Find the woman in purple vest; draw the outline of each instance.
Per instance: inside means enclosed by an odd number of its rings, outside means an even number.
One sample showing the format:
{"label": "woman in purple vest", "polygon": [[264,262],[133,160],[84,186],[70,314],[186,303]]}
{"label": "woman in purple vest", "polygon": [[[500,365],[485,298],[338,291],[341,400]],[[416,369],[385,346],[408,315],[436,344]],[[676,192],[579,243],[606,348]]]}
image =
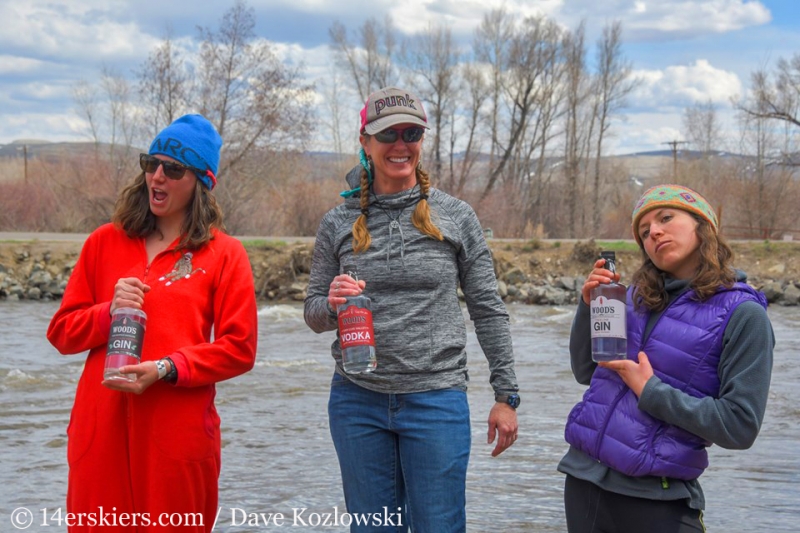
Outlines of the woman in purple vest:
{"label": "woman in purple vest", "polygon": [[718,234],[718,218],[706,200],[696,191],[677,185],[659,185],[646,191],[633,210],[633,233],[643,253],[643,263],[632,278],[627,299],[627,360],[593,363],[591,356],[589,292],[600,284],[619,280],[619,276],[604,268],[604,259],[598,260],[583,287],[570,338],[571,367],[577,381],[590,387],[569,415],[564,436],[571,447],[557,468],[566,475],[565,508],[569,533],[611,532],[702,532],[705,501],[698,479],[708,464],[707,447],[713,444],[729,449],[749,449],[757,436],[764,416],[771,375],[774,339],[764,296],[745,283],[746,274],[731,267],[732,251]]}

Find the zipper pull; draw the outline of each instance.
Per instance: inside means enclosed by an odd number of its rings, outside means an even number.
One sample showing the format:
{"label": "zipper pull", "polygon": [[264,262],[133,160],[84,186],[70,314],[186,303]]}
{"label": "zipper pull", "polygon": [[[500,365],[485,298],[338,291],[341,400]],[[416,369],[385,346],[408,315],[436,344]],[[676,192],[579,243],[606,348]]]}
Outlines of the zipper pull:
{"label": "zipper pull", "polygon": [[661,480],[661,485],[662,489],[666,490],[669,489],[669,483],[666,477],[662,477]]}

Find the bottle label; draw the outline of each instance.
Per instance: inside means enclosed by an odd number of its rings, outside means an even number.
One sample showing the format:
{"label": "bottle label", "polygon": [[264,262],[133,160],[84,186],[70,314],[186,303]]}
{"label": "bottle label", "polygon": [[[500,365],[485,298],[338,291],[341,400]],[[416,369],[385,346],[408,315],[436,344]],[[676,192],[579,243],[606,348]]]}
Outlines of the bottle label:
{"label": "bottle label", "polygon": [[145,326],[143,322],[127,315],[123,315],[112,320],[107,348],[107,355],[125,355],[133,357],[139,360],[141,359],[142,344],[145,331]]}
{"label": "bottle label", "polygon": [[591,334],[592,338],[613,338],[626,339],[626,306],[624,302],[614,299],[610,299],[604,296],[599,296],[594,300],[592,300],[590,305],[591,313]]}
{"label": "bottle label", "polygon": [[372,314],[371,309],[360,308],[352,305],[340,312],[338,316],[339,338],[341,348],[345,349],[356,346],[374,346],[374,336]]}

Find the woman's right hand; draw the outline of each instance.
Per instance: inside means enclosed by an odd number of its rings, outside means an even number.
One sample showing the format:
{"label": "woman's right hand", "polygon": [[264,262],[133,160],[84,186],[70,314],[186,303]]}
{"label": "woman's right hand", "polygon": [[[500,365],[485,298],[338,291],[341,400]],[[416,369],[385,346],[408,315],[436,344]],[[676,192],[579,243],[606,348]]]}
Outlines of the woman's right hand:
{"label": "woman's right hand", "polygon": [[132,308],[141,309],[143,305],[145,293],[149,291],[150,287],[142,282],[139,278],[131,277],[129,278],[120,278],[115,286],[114,295],[111,305],[110,311],[111,315],[117,308]]}
{"label": "woman's right hand", "polygon": [[366,283],[362,280],[357,281],[347,274],[341,274],[333,278],[329,288],[328,303],[333,310],[337,312],[337,306],[346,303],[346,297],[350,297],[359,295],[365,287]]}
{"label": "woman's right hand", "polygon": [[590,294],[592,290],[601,284],[607,284],[613,281],[618,282],[620,278],[619,273],[613,273],[609,270],[604,268],[606,260],[601,258],[596,261],[593,269],[589,276],[586,280],[582,288],[582,295],[584,303],[590,306],[591,298]]}

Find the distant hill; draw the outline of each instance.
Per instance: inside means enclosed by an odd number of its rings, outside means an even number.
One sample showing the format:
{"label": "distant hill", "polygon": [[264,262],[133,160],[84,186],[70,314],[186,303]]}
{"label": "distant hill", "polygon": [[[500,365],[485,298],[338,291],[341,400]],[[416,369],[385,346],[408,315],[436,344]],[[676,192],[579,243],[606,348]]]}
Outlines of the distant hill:
{"label": "distant hill", "polygon": [[[66,154],[74,155],[84,153],[93,153],[96,149],[101,153],[108,153],[111,147],[109,143],[100,143],[96,145],[92,142],[53,142],[38,140],[18,140],[8,144],[0,145],[0,157],[24,157],[24,147],[27,147],[27,154],[29,158],[37,157],[46,158],[62,156]],[[140,148],[134,148],[138,152]]]}

